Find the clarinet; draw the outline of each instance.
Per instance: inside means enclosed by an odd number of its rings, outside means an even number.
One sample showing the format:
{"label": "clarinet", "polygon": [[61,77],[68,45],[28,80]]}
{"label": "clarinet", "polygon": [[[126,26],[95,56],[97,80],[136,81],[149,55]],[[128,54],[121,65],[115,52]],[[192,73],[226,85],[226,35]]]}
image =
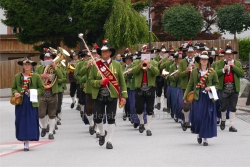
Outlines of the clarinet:
{"label": "clarinet", "polygon": [[[226,70],[228,76],[230,76],[230,68]],[[228,60],[227,61],[226,59],[225,64],[228,65],[228,61],[230,61],[230,59]]]}

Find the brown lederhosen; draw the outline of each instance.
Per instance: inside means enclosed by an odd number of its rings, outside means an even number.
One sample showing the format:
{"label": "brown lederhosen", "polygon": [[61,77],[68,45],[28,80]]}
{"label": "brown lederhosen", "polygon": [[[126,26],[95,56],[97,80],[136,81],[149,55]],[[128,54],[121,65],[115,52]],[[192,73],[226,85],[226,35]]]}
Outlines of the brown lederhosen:
{"label": "brown lederhosen", "polygon": [[93,112],[94,106],[94,100],[92,98],[92,94],[90,93],[86,93],[86,112],[87,116],[91,116]]}

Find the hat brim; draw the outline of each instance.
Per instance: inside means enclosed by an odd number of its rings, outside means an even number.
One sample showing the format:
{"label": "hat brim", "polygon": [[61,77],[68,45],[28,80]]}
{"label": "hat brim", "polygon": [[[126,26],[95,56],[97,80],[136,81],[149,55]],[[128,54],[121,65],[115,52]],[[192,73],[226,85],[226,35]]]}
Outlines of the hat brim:
{"label": "hat brim", "polygon": [[[112,48],[107,49],[110,50],[112,52],[110,57],[113,57],[115,55],[116,49]],[[103,56],[101,55],[102,51],[99,47],[97,50],[98,55]]]}
{"label": "hat brim", "polygon": [[[40,56],[40,60],[43,60],[44,61],[45,54],[41,54]],[[51,55],[53,60],[54,58],[55,60],[56,55]]]}
{"label": "hat brim", "polygon": [[123,57],[122,59],[125,64],[126,59],[131,59],[133,62],[133,56],[126,56],[128,57]]}
{"label": "hat brim", "polygon": [[225,55],[228,54],[238,54],[238,52],[237,51],[233,51],[230,53],[226,53],[226,51],[222,51],[224,52],[220,52]]}
{"label": "hat brim", "polygon": [[[203,59],[205,58],[197,56],[196,58],[195,56],[195,62],[200,63],[200,59],[204,58]],[[209,59],[208,60],[210,64],[210,66],[213,62],[213,58],[210,57],[205,59]]]}
{"label": "hat brim", "polygon": [[23,66],[24,63],[29,63],[33,66],[36,66],[38,64],[36,62],[32,61],[26,62],[22,61],[18,61],[17,64],[21,66]]}

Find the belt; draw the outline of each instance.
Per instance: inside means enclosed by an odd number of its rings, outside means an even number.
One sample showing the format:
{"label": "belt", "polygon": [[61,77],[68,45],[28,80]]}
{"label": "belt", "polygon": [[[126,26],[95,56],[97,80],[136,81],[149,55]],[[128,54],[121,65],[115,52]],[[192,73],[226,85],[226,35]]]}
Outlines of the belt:
{"label": "belt", "polygon": [[152,86],[148,86],[147,83],[143,83],[140,89],[143,91],[148,91],[151,87]]}
{"label": "belt", "polygon": [[229,83],[224,83],[224,89],[227,90],[234,90],[235,86],[235,84],[231,82],[227,82]]}
{"label": "belt", "polygon": [[106,88],[102,88],[99,90],[99,94],[103,96],[109,96],[110,94],[109,90]]}
{"label": "belt", "polygon": [[51,97],[53,95],[52,92],[53,91],[45,90],[43,95],[41,96],[47,97]]}

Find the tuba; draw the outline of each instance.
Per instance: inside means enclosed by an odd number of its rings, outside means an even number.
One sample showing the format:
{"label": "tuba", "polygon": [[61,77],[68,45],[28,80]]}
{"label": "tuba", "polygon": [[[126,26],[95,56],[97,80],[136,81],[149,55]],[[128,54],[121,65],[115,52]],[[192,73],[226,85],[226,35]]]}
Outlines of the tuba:
{"label": "tuba", "polygon": [[[45,67],[44,74],[46,73],[50,75],[50,78],[48,79],[43,79],[43,82],[45,89],[51,88],[55,83],[57,79],[57,76],[56,76],[54,68],[50,65],[49,65]],[[56,57],[56,58],[52,61],[57,64],[58,63],[62,61],[62,60],[66,58],[66,56],[70,56],[70,55],[67,51],[60,47],[59,48],[59,52]],[[50,48],[53,52],[57,52],[58,51],[54,49],[50,47]],[[50,84],[46,84],[48,83],[49,80],[50,82]]]}
{"label": "tuba", "polygon": [[69,64],[68,67],[68,73],[73,73],[75,69],[75,65],[73,64]]}

